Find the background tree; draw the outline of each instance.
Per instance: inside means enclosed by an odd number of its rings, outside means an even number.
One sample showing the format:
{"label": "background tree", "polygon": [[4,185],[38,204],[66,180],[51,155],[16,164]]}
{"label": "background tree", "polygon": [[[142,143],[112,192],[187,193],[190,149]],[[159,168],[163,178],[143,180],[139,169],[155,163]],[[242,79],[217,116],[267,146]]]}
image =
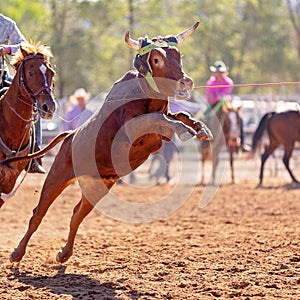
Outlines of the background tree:
{"label": "background tree", "polygon": [[[181,51],[184,56],[184,69],[194,79],[195,85],[204,85],[210,75],[209,66],[217,59],[223,59],[230,68],[230,74],[236,83],[256,83],[286,81],[297,81],[299,77],[300,39],[299,18],[297,14],[300,10],[299,0],[272,0],[268,1],[254,0],[220,0],[212,3],[211,0],[114,0],[82,1],[68,0],[13,0],[0,2],[1,12],[14,19],[28,39],[39,40],[50,45],[54,55],[53,61],[57,69],[56,91],[57,97],[66,97],[79,87],[83,87],[91,92],[93,96],[109,89],[114,81],[124,74],[132,64],[135,53],[124,44],[124,33],[129,28],[134,39],[147,35],[151,37],[157,35],[176,34],[190,26],[196,21],[200,20],[200,25],[196,32],[181,46]],[[248,88],[235,89],[234,93],[281,93],[283,88]],[[286,86],[283,92],[290,93],[298,92],[298,86]],[[297,36],[295,45],[294,32]],[[204,94],[204,89],[198,91]],[[293,22],[286,22],[289,18]]]}
{"label": "background tree", "polygon": [[296,47],[298,55],[298,60],[300,60],[300,1],[298,0],[287,0],[287,5],[289,14],[289,18],[291,22],[293,28],[296,35]]}

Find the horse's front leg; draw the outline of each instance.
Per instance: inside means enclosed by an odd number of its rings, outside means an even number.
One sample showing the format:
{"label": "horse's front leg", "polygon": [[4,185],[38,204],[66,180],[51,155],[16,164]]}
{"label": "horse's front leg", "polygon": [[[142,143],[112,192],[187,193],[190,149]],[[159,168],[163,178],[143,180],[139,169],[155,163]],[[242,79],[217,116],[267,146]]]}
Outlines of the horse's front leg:
{"label": "horse's front leg", "polygon": [[213,136],[210,130],[202,121],[198,121],[190,116],[189,114],[183,112],[180,112],[176,113],[168,113],[168,116],[174,118],[174,119],[182,122],[195,130],[197,134],[196,135],[197,139],[202,140],[209,140],[213,139]]}
{"label": "horse's front leg", "polygon": [[230,164],[231,172],[231,179],[233,185],[235,183],[234,168],[234,156],[233,149],[229,149]]}

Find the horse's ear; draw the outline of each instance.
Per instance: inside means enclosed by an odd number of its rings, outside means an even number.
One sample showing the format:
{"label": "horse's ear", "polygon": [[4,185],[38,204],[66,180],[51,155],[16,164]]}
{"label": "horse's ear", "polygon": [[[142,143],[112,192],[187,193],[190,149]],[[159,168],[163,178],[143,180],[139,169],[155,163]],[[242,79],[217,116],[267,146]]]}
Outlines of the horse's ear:
{"label": "horse's ear", "polygon": [[229,103],[225,101],[222,106],[222,110],[226,113],[228,113],[230,109],[229,107]]}
{"label": "horse's ear", "polygon": [[28,54],[26,50],[26,44],[25,43],[21,43],[20,46],[20,50],[24,58],[27,54]]}
{"label": "horse's ear", "polygon": [[232,105],[233,109],[237,112],[239,112],[239,111],[242,107],[242,103],[232,103]]}
{"label": "horse's ear", "polygon": [[240,99],[239,98],[237,99],[233,99],[231,103],[232,107],[236,110],[234,111],[239,111],[241,109],[242,105],[242,103]]}

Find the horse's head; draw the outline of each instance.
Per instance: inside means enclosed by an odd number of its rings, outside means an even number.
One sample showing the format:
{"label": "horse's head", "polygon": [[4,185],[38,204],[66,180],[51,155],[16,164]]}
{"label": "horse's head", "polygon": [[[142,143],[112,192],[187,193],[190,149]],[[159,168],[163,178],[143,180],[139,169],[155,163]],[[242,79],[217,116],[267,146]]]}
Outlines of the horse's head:
{"label": "horse's head", "polygon": [[145,76],[149,73],[154,79],[160,93],[166,96],[176,96],[177,99],[185,99],[189,97],[188,89],[189,90],[193,89],[193,81],[183,72],[181,56],[177,46],[193,33],[200,23],[196,22],[193,26],[181,33],[175,36],[156,37],[149,40],[146,38],[141,38],[137,41],[130,38],[128,30],[125,35],[125,40],[127,44],[138,52],[135,59],[134,64],[136,68],[141,74]]}
{"label": "horse's head", "polygon": [[56,104],[53,93],[54,79],[55,72],[51,66],[49,60],[52,55],[49,47],[44,45],[32,45],[27,43],[25,44],[21,44],[19,54],[15,58],[13,63],[17,70],[20,81],[20,87],[22,90],[22,94],[24,98],[30,98],[33,103],[37,108],[41,117],[45,119],[50,119],[52,118],[56,108]]}
{"label": "horse's head", "polygon": [[222,107],[222,110],[224,114],[224,123],[223,128],[225,137],[237,146],[240,142],[241,130],[241,119],[239,115],[239,113],[240,107],[237,107],[225,102]]}

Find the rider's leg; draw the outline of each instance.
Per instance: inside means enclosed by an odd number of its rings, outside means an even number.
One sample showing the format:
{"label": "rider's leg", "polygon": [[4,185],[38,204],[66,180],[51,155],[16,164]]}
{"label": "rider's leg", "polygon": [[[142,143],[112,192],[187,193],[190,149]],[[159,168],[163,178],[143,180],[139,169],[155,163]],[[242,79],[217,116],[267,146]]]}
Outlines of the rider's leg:
{"label": "rider's leg", "polygon": [[[40,150],[40,147],[42,143],[42,134],[41,119],[39,115],[38,115],[36,124],[35,122],[35,139],[34,152]],[[42,161],[41,157],[32,160],[31,165],[29,172],[30,173],[38,173],[45,174],[46,172],[42,165]]]}
{"label": "rider's leg", "polygon": [[250,147],[249,146],[245,144],[245,140],[244,131],[243,120],[241,117],[240,122],[240,137],[241,147],[242,151],[247,152],[251,151]]}

